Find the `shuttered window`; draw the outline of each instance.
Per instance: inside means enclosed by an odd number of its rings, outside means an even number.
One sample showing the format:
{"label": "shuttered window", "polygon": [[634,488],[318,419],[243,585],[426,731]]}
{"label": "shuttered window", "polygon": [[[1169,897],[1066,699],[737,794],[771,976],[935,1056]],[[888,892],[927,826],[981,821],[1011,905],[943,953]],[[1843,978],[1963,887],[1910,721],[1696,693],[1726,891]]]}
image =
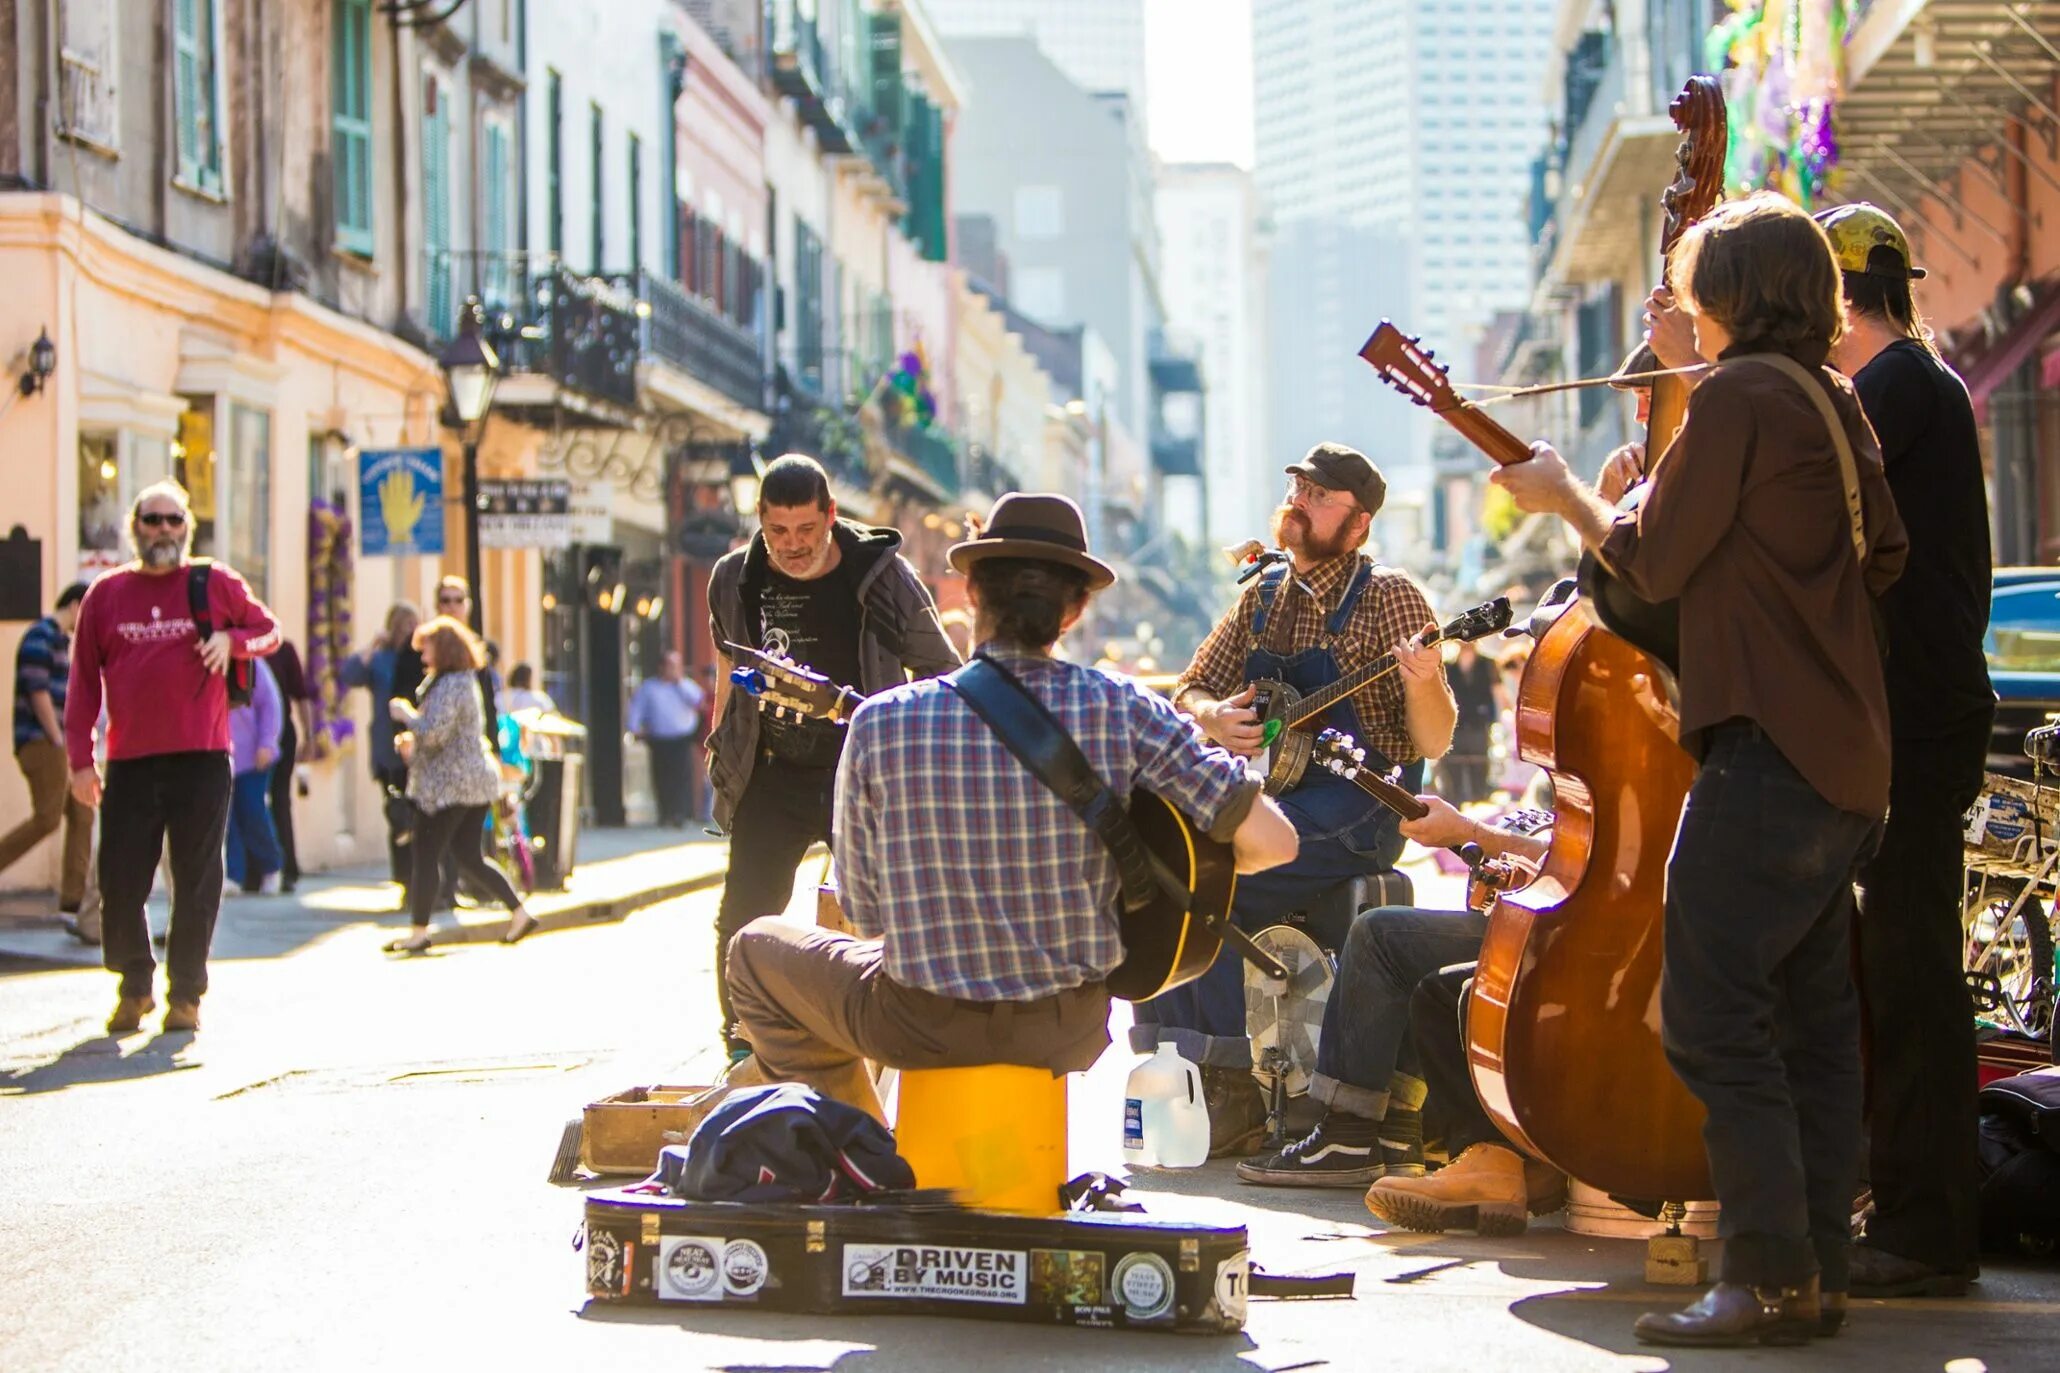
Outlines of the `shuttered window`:
{"label": "shuttered window", "polygon": [[61,11],[59,132],[112,153],[118,144],[117,33],[113,8],[115,0],[71,0]]}
{"label": "shuttered window", "polygon": [[642,267],[642,239],[641,206],[643,178],[643,148],[638,134],[632,133],[628,135],[628,163],[627,167],[628,199],[627,209],[628,219],[629,254],[627,269],[633,273]]}
{"label": "shuttered window", "polygon": [[176,176],[183,184],[215,194],[222,192],[221,106],[217,64],[217,17],[215,0],[174,0],[174,94],[176,125]]}
{"label": "shuttered window", "polygon": [[371,149],[371,0],[335,0],[332,51],[332,158],[334,162],[336,242],[344,250],[370,258],[374,250]]}
{"label": "shuttered window", "polygon": [[507,125],[498,119],[485,124],[484,146],[483,243],[486,259],[480,274],[482,294],[489,306],[502,310],[512,305],[517,293],[517,276],[512,259],[513,240],[511,138]]}
{"label": "shuttered window", "polygon": [[451,124],[448,98],[435,74],[425,73],[423,81],[422,152],[421,165],[426,276],[425,309],[427,326],[435,337],[448,337],[455,324],[451,251],[450,177],[449,169]]}

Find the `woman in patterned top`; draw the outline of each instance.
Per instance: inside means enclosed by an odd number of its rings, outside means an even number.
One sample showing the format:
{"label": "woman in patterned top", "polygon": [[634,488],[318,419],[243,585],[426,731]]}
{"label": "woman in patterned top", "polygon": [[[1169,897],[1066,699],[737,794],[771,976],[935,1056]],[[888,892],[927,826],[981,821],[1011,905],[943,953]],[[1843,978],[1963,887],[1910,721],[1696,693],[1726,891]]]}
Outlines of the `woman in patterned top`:
{"label": "woman in patterned top", "polygon": [[412,844],[414,881],[410,884],[412,935],[387,945],[388,952],[421,953],[430,945],[430,918],[438,886],[439,863],[447,848],[460,867],[508,908],[512,918],[503,942],[515,943],[532,931],[537,923],[503,873],[485,857],[487,813],[500,793],[500,771],[485,742],[481,697],[474,674],[487,663],[485,646],[460,619],[441,615],[416,629],[412,642],[430,673],[420,692],[420,706],[398,697],[389,703],[393,720],[410,731],[395,742],[408,761],[407,795],[419,814]]}

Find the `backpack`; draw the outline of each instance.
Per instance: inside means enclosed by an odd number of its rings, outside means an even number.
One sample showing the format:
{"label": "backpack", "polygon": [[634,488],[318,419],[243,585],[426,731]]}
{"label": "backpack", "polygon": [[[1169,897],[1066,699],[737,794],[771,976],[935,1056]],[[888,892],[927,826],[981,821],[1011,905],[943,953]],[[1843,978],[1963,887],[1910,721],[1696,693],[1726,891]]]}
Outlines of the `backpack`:
{"label": "backpack", "polygon": [[1986,1252],[2048,1258],[2060,1250],[2060,1067],[2050,1067],[1996,1081],[1981,1089],[1978,1145],[1982,1180],[1978,1196],[1981,1248]]}
{"label": "backpack", "polygon": [[[215,633],[210,608],[209,591],[214,560],[205,558],[194,558],[188,563],[187,587],[190,612],[200,639],[204,642]],[[256,665],[253,659],[232,657],[225,672],[229,706],[233,707],[251,705],[255,690]]]}

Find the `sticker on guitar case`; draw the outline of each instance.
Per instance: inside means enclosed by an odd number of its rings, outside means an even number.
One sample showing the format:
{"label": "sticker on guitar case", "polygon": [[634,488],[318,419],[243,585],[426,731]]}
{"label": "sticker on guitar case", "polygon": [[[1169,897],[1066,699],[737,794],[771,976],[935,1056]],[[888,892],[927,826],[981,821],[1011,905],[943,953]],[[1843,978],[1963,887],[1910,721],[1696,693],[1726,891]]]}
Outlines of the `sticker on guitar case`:
{"label": "sticker on guitar case", "polygon": [[722,1252],[722,1285],[725,1293],[733,1297],[748,1298],[754,1296],[763,1288],[769,1275],[769,1262],[765,1251],[757,1242],[747,1239],[736,1239],[729,1242]]}
{"label": "sticker on guitar case", "polygon": [[666,1237],[661,1240],[656,1273],[656,1297],[662,1301],[722,1301],[723,1281],[718,1259],[724,1248],[724,1239],[704,1237]]}
{"label": "sticker on guitar case", "polygon": [[1162,1318],[1170,1312],[1174,1301],[1175,1285],[1172,1268],[1162,1256],[1146,1252],[1134,1252],[1124,1256],[1115,1266],[1113,1277],[1114,1291],[1132,1322],[1148,1322]]}
{"label": "sticker on guitar case", "polygon": [[1023,1251],[941,1246],[906,1246],[852,1243],[844,1247],[842,1291],[848,1297],[922,1298],[949,1301],[1025,1305],[1027,1256]]}

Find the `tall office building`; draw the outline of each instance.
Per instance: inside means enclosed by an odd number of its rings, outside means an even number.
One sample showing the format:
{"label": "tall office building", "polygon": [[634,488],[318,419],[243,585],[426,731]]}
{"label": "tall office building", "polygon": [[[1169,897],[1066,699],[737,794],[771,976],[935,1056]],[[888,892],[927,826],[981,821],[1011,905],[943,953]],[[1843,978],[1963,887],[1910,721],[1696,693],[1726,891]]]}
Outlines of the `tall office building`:
{"label": "tall office building", "polygon": [[1266,256],[1252,173],[1224,163],[1175,163],[1161,166],[1155,195],[1161,236],[1161,284],[1168,326],[1196,346],[1205,384],[1202,474],[1207,490],[1208,542],[1222,546],[1265,535],[1266,520],[1279,492],[1284,461],[1273,461],[1267,430],[1267,382]]}
{"label": "tall office building", "polygon": [[1273,432],[1276,446],[1288,452],[1324,437],[1360,443],[1411,482],[1427,467],[1430,426],[1382,389],[1354,354],[1381,316],[1391,316],[1436,348],[1441,358],[1461,358],[1496,309],[1525,305],[1532,281],[1525,208],[1530,164],[1547,126],[1544,79],[1552,44],[1556,0],[1254,0],[1255,142],[1257,184],[1277,231],[1272,275],[1274,338]]}
{"label": "tall office building", "polygon": [[1029,37],[1074,84],[1091,93],[1120,92],[1129,98],[1141,121],[1146,102],[1144,0],[925,0],[924,8],[941,33],[951,38]]}

